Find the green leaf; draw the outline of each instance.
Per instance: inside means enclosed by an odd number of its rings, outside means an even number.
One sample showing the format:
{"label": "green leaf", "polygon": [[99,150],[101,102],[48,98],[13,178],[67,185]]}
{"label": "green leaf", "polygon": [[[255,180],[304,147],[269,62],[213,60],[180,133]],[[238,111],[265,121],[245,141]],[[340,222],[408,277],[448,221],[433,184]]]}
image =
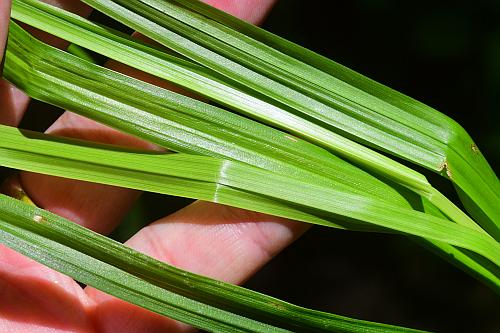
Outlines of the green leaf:
{"label": "green leaf", "polygon": [[[475,218],[486,224],[493,224],[492,215],[498,222],[498,195],[500,187],[498,179],[477,147],[460,125],[432,108],[414,99],[381,84],[314,52],[232,16],[200,1],[187,0],[182,2],[174,1],[210,19],[220,23],[275,49],[276,51],[294,58],[336,78],[370,95],[374,98],[390,104],[390,109],[383,109],[383,114],[387,113],[393,119],[405,122],[411,127],[420,124],[419,129],[433,140],[440,142],[445,149],[438,152],[443,158],[439,164],[426,163],[412,154],[403,154],[399,151],[390,152],[432,170],[450,179],[458,186],[457,190],[467,208]],[[491,196],[492,192],[482,190],[489,186],[497,197]],[[458,170],[454,170],[456,165],[464,165]],[[421,135],[417,134],[417,139],[422,140]],[[474,201],[481,203],[481,209]],[[422,154],[432,154],[423,150]],[[488,211],[489,217],[482,210]]]}
{"label": "green leaf", "polygon": [[[397,206],[410,208],[405,198],[400,195],[401,189],[393,188],[350,165],[321,149],[291,136],[222,110],[101,68],[39,43],[32,39],[16,25],[12,23],[5,75],[32,96],[72,110],[164,146],[180,151],[234,159],[312,182],[317,178],[319,184],[383,200]],[[307,211],[304,207],[286,207],[282,204],[270,203],[260,197],[246,194],[247,209],[257,210],[262,205],[265,212],[318,224],[331,225],[332,221],[324,213]],[[368,231],[381,230],[372,225],[334,220],[333,225],[337,227]],[[483,264],[476,264],[473,269],[492,285],[500,285],[497,278],[482,268]],[[474,263],[469,262],[464,264],[468,267]]]}
{"label": "green leaf", "polygon": [[[500,183],[468,136],[457,124],[433,110],[323,58],[195,1],[121,0],[89,0],[85,1],[169,47],[197,64],[133,41],[117,32],[32,0],[14,0],[13,17],[67,39],[77,44],[179,84],[244,114],[271,124],[314,143],[309,143],[251,120],[103,69],[38,43],[13,23],[6,64],[6,76],[34,97],[79,113],[177,151],[213,157],[178,154],[161,155],[50,137],[0,126],[0,165],[65,177],[207,200],[322,225],[353,230],[394,231],[421,237],[499,290],[500,245],[432,186],[419,173],[349,139],[395,155],[443,173],[452,178],[469,209],[495,237],[499,229],[494,224],[499,214],[492,209],[500,201],[498,191]],[[106,290],[116,289],[118,296],[163,314],[170,313],[202,328],[220,331],[269,331],[277,328],[262,326],[252,318],[296,331],[323,331],[326,319],[331,330],[344,332],[400,330],[303,309],[243,291],[232,300],[230,294],[239,290],[198,279],[201,292],[180,286],[174,281],[186,283],[182,278],[167,280],[155,263],[139,264],[126,258],[148,261],[123,251],[120,244],[116,247],[65,223],[32,223],[56,218],[31,212],[21,219],[21,205],[8,213],[10,202],[0,199],[0,238],[20,251],[76,277],[82,277]],[[413,210],[398,185],[370,175],[375,172],[424,196],[425,213]],[[172,287],[181,295],[195,298],[194,304],[172,295],[181,308],[164,307],[167,299],[156,298],[162,287]],[[328,148],[371,172],[362,171],[314,144]],[[242,311],[252,319],[246,320],[234,316],[233,311]],[[78,268],[77,260],[90,263],[89,269]],[[116,251],[110,257],[103,249]],[[150,289],[149,282],[160,289]]]}
{"label": "green leaf", "polygon": [[[322,144],[326,142],[334,143],[335,149],[340,148],[337,152],[350,158],[374,172],[378,172],[396,182],[409,187],[435,204],[453,220],[459,223],[478,228],[472,220],[432,187],[423,176],[408,168],[351,141],[296,116],[284,114],[284,110],[235,89],[216,78],[210,73],[188,63],[181,59],[176,59],[170,56],[160,56],[157,51],[127,39],[122,35],[95,25],[76,16],[33,0],[18,0],[14,3],[13,12],[15,17],[42,29],[104,54],[148,72],[174,81],[189,88],[197,89],[208,96],[227,104],[235,103],[239,105],[239,110],[252,114],[259,113],[258,118],[275,117],[275,124],[295,132],[298,127],[305,129],[310,132],[312,136],[304,135],[309,139]],[[91,42],[99,39],[99,43]],[[303,135],[301,130],[297,133]]]}
{"label": "green leaf", "polygon": [[[500,182],[474,143],[463,129],[452,120],[424,105],[391,90],[343,67],[281,40],[220,13],[195,1],[155,0],[83,0],[88,4],[185,56],[268,98],[272,103],[285,109],[277,117],[267,116],[250,111],[255,116],[287,129],[303,137],[325,146],[356,162],[374,169],[388,177],[418,191],[424,191],[425,181],[409,169],[399,167],[368,150],[366,151],[346,140],[334,135],[328,129],[347,136],[367,145],[409,160],[449,177],[465,194],[465,202],[469,209],[490,233],[500,240],[500,213],[497,208],[500,201]],[[293,114],[313,121],[309,123],[304,120],[297,124]],[[258,39],[239,32],[233,28],[244,30]],[[281,51],[298,56],[297,60]],[[360,158],[360,151],[367,154]],[[318,65],[319,69],[306,62]]]}
{"label": "green leaf", "polygon": [[67,48],[67,52],[68,52],[91,63],[97,63],[92,54],[85,49],[75,44],[70,44]]}
{"label": "green leaf", "polygon": [[[268,332],[281,332],[285,331],[238,316],[189,299],[147,282],[112,265],[106,263],[66,245],[61,241],[63,237],[76,243],[81,242],[81,236],[69,231],[62,232],[51,227],[55,221],[74,229],[75,224],[69,221],[63,220],[49,213],[7,197],[0,194],[0,239],[3,243],[21,253],[76,279],[81,282],[95,287],[110,294],[153,311],[211,331],[238,332]],[[99,243],[85,241],[86,248],[97,250]],[[99,248],[99,253],[105,254],[108,249]],[[81,231],[86,232],[95,238],[95,236],[81,227]],[[59,241],[54,240],[43,234],[48,234]],[[127,261],[134,265],[133,260],[129,259]],[[112,244],[116,247],[124,246],[117,244]]]}
{"label": "green leaf", "polygon": [[51,213],[0,194],[0,240],[14,249],[48,266],[96,288],[148,309],[206,330],[218,332],[288,332],[293,331],[310,332],[414,332],[418,331],[409,329],[357,320],[300,307],[239,287],[184,271],[154,259]]}
{"label": "green leaf", "polygon": [[[428,240],[421,238],[413,238],[417,243],[433,252],[447,261],[485,283],[498,293],[500,291],[497,287],[500,280],[500,268],[494,265],[483,257],[479,256],[473,252],[455,247],[445,243]],[[427,200],[417,196],[412,193],[404,193],[405,197],[411,202],[414,209],[427,213],[440,218],[445,218],[444,214]]]}
{"label": "green leaf", "polygon": [[[334,223],[340,218],[354,228],[364,222],[376,226],[457,246],[478,253],[500,267],[500,244],[484,232],[408,208],[401,208],[376,199],[312,183],[237,162],[208,157],[183,154],[157,154],[117,150],[105,145],[97,145],[86,143],[78,145],[76,140],[56,138],[33,132],[19,130],[0,125],[0,165],[40,173],[185,197],[206,200],[284,217],[297,219],[297,214],[289,215],[290,206],[300,211],[318,215],[310,220],[305,215],[299,220],[337,228],[341,223]],[[268,201],[261,204],[260,196]]]}
{"label": "green leaf", "polygon": [[92,64],[34,40],[16,24],[11,24],[4,76],[32,97],[67,109],[175,151],[184,153],[197,154],[236,160],[269,170],[283,173],[323,185],[347,189],[363,195],[367,194],[408,208],[408,204],[394,188],[344,161],[321,148],[286,133],[202,102],[143,82]]}

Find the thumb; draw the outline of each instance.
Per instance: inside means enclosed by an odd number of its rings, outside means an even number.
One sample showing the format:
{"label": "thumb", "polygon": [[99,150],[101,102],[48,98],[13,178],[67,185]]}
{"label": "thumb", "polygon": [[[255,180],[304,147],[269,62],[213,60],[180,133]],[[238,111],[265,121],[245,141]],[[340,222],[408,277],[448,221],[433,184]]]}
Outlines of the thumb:
{"label": "thumb", "polygon": [[[1,1],[0,2],[0,61],[3,61],[3,56],[5,51],[6,41],[8,33],[8,26],[10,15],[11,0],[3,0]],[[0,77],[2,72],[0,70]],[[0,69],[3,69],[3,65],[1,68]]]}

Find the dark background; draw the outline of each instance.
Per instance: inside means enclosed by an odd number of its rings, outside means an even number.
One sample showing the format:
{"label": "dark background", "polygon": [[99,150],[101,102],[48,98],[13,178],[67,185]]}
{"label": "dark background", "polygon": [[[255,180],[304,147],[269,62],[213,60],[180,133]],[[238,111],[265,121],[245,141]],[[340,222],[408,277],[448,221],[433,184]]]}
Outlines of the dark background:
{"label": "dark background", "polygon": [[[498,174],[500,163],[500,135],[497,111],[500,105],[500,1],[413,1],[375,0],[325,1],[281,0],[266,21],[265,28],[328,57],[428,104],[449,115],[462,124],[471,135]],[[500,332],[500,297],[466,274],[404,237],[387,235],[355,233],[315,227],[276,258],[245,285],[255,289],[299,305],[362,319],[442,332]],[[115,232],[116,239],[125,239],[140,225],[176,210],[190,201],[181,199],[167,201],[165,197],[147,193],[139,201],[123,226]],[[62,111],[34,102],[21,127],[43,129]],[[432,175],[428,176],[447,195],[453,195],[452,186]],[[96,19],[103,19],[98,15],[92,15]]]}
{"label": "dark background", "polygon": [[[500,107],[500,1],[412,1],[378,0],[322,1],[281,0],[265,22],[266,29],[315,51],[419,100],[447,114],[462,124],[471,135],[498,174],[500,165],[500,136],[498,111]],[[443,332],[500,332],[500,300],[498,296],[466,274],[406,238],[396,236],[347,232],[316,227],[279,256],[261,272],[248,282],[247,286],[301,305],[357,318]],[[434,177],[430,176],[448,195],[453,190]]]}

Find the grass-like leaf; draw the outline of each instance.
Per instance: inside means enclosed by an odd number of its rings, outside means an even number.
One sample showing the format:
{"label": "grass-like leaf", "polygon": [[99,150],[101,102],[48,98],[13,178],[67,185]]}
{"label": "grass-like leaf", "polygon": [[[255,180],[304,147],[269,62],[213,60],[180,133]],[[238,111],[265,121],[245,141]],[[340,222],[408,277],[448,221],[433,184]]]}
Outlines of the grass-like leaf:
{"label": "grass-like leaf", "polygon": [[370,195],[388,202],[409,207],[405,199],[392,187],[371,175],[353,166],[323,149],[286,133],[197,100],[139,81],[95,65],[34,40],[17,25],[11,24],[4,76],[33,97],[73,111],[178,152],[211,156],[240,161],[266,170],[277,171],[322,185],[345,189],[364,195]]}
{"label": "grass-like leaf", "polygon": [[[348,223],[353,221],[355,227],[363,222],[380,227],[453,245],[479,253],[500,268],[500,245],[486,233],[408,208],[397,207],[382,201],[350,192],[319,185],[238,162],[208,157],[183,154],[156,154],[112,149],[104,145],[77,144],[77,140],[54,138],[34,132],[24,132],[5,126],[0,126],[2,141],[0,145],[0,165],[34,172],[155,192],[211,201],[290,218],[298,218],[287,214],[288,206],[307,212],[313,212],[327,218],[320,224],[318,219],[309,220],[303,217],[302,221],[337,227],[342,224],[334,222],[341,218]],[[260,200],[249,200],[248,194],[253,198],[261,197],[273,199],[261,206]],[[283,211],[278,205],[274,205],[274,199],[286,205]]]}
{"label": "grass-like leaf", "polygon": [[[0,126],[0,165],[47,174],[216,202],[325,226],[354,230],[397,232],[416,237],[499,290],[500,272],[499,218],[500,182],[466,132],[454,121],[428,107],[307,50],[194,0],[83,0],[89,4],[179,53],[183,58],[133,40],[123,34],[35,0],[13,0],[13,17],[74,43],[72,52],[83,60],[40,43],[12,22],[5,71],[6,77],[33,97],[66,108],[182,154],[156,154],[47,136]],[[177,270],[47,213],[0,196],[0,238],[15,249],[84,282],[149,309],[212,331],[268,332],[274,330],[352,332],[407,331],[308,310],[229,285]],[[258,121],[247,118],[96,66],[79,47],[84,47],[180,85]],[[421,174],[375,151],[392,154],[440,173],[454,182],[465,204],[487,233],[436,189]],[[169,289],[171,301],[163,297]],[[274,125],[277,130],[257,121]]]}
{"label": "grass-like leaf", "polygon": [[[366,196],[404,208],[411,207],[398,190],[339,159],[324,150],[289,135],[209,105],[121,75],[73,57],[38,42],[13,23],[12,26],[5,71],[6,77],[28,92],[31,96],[71,110],[177,151],[235,159],[262,168],[283,173],[300,179]],[[291,207],[279,204],[279,209],[262,198],[247,194],[245,208],[258,210],[259,205],[253,205],[252,199],[265,206],[265,212],[308,222],[358,230],[372,231],[381,229],[372,225],[334,221],[323,213],[307,211],[303,208]],[[472,260],[450,245],[433,242],[447,257],[465,267],[495,287],[500,285],[497,273],[488,268],[487,262],[479,263],[477,258]]]}
{"label": "grass-like leaf", "polygon": [[[247,25],[200,4],[196,1],[154,0],[84,0],[86,3],[183,55],[266,97],[276,105],[288,110],[274,119],[266,119],[280,126],[284,126],[308,139],[322,144],[356,162],[365,165],[419,192],[422,180],[409,169],[394,166],[391,162],[366,151],[367,156],[359,157],[364,150],[327,132],[319,132],[312,124],[346,135],[362,143],[409,160],[447,176],[459,187],[465,204],[489,233],[500,239],[500,213],[497,208],[500,201],[500,182],[472,140],[458,124],[433,109],[395,92],[323,58],[314,55],[312,62],[328,70],[322,71],[302,61],[311,54],[255,28],[251,29]],[[311,125],[303,121],[298,124],[286,123],[283,118],[295,114],[312,120]],[[257,40],[232,28],[240,28],[255,35]],[[291,50],[299,59],[294,58],[282,52]],[[281,51],[273,48],[277,43]]]}
{"label": "grass-like leaf", "polygon": [[41,262],[82,282],[156,312],[210,331],[223,332],[288,332],[292,331],[313,332],[418,332],[415,330],[368,322],[299,307],[259,293],[181,270],[135,251],[121,244],[79,226],[54,214],[5,196],[0,194],[0,239],[13,248]]}
{"label": "grass-like leaf", "polygon": [[[76,16],[34,0],[15,0],[13,10],[13,16],[37,27],[128,64],[172,81],[258,118],[266,120],[315,142],[333,149],[338,153],[398,183],[408,187],[429,200],[450,218],[458,223],[474,226],[474,222],[431,186],[423,176],[408,168],[326,129],[265,101],[250,95],[229,85],[209,70],[198,67],[184,60],[162,54],[156,50],[133,41],[108,29],[98,26]],[[145,23],[146,18],[139,18],[122,8],[122,12],[126,12]],[[106,2],[106,6],[115,6],[110,2]],[[99,40],[98,44],[93,40]]]}

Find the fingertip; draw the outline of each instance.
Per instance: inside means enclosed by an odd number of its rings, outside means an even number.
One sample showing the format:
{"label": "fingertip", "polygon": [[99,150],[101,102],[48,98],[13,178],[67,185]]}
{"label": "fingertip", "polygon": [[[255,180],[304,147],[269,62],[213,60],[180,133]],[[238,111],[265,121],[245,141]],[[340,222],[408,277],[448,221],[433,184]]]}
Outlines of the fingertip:
{"label": "fingertip", "polygon": [[192,272],[236,284],[242,283],[257,271],[273,257],[307,230],[307,224],[227,206],[202,201],[198,201],[169,216],[161,219],[141,230],[125,243],[130,247],[147,254],[159,260]]}
{"label": "fingertip", "polygon": [[[308,228],[306,224],[235,208],[201,201],[197,202],[144,228],[125,244],[141,252],[183,269],[231,283],[242,283],[277,253],[303,233]],[[112,297],[92,288],[86,288],[86,294],[97,304],[94,313],[99,331],[106,332],[190,332],[193,328],[163,317]]]}
{"label": "fingertip", "polygon": [[230,14],[248,22],[254,24],[260,24],[267,15],[273,6],[276,2],[276,0],[204,0],[204,2]]}

